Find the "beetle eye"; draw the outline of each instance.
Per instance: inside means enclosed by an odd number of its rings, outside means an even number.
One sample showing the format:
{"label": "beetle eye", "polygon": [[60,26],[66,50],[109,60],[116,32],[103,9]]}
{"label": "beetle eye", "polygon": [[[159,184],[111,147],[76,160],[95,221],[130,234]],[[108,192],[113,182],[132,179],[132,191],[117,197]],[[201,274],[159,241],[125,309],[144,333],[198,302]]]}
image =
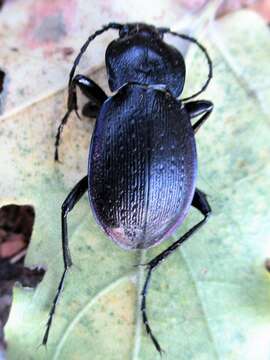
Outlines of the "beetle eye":
{"label": "beetle eye", "polygon": [[128,35],[130,30],[129,24],[128,26],[127,24],[125,25],[120,29],[119,33],[119,37],[122,38]]}

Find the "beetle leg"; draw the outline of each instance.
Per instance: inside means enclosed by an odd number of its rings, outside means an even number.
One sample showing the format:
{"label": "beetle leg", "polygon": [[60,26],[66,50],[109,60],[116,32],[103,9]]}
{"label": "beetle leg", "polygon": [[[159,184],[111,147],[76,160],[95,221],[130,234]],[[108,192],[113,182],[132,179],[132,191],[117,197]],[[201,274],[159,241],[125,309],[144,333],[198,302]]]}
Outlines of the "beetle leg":
{"label": "beetle leg", "polygon": [[201,100],[197,101],[192,101],[184,104],[185,108],[189,114],[190,118],[193,118],[202,115],[194,124],[193,127],[194,132],[196,133],[204,122],[205,122],[211,113],[213,109],[213,103],[209,101],[204,100]]}
{"label": "beetle leg", "polygon": [[64,267],[64,271],[61,278],[51,309],[49,314],[49,318],[46,326],[46,330],[42,342],[43,345],[46,345],[48,338],[51,325],[57,303],[60,295],[63,289],[64,282],[67,272],[68,268],[72,266],[72,262],[68,245],[68,239],[67,216],[68,214],[73,208],[81,198],[88,188],[88,176],[86,176],[79,181],[69,194],[62,205],[62,214],[61,218],[62,222],[62,244]]}
{"label": "beetle leg", "polygon": [[[81,75],[76,75],[72,82],[76,80],[76,85],[78,85],[82,92],[90,101],[84,106],[83,111],[83,115],[90,117],[96,117],[102,104],[107,98],[107,96],[105,92],[93,81],[85,76]],[[90,113],[86,110],[86,109],[90,109]]]}
{"label": "beetle leg", "polygon": [[146,278],[141,295],[142,295],[141,308],[142,316],[145,327],[147,332],[151,338],[157,351],[161,354],[162,350],[156,338],[153,334],[151,328],[149,324],[147,315],[146,310],[146,297],[149,286],[152,271],[156,269],[160,264],[162,262],[180,246],[185,241],[203,225],[207,220],[211,212],[211,208],[204,193],[198,189],[196,189],[192,203],[192,205],[199,210],[202,214],[204,218],[194,226],[178,240],[149,262],[146,265],[148,270]]}
{"label": "beetle leg", "polygon": [[87,105],[89,109],[86,113],[85,108],[83,110],[83,114],[90,117],[95,117],[97,114],[103,102],[107,99],[107,95],[105,93],[94,81],[87,77],[83,75],[78,74],[73,78],[69,88],[68,100],[67,105],[67,111],[62,120],[58,128],[55,144],[55,160],[57,161],[59,160],[58,149],[60,141],[61,133],[68,120],[69,116],[73,110],[74,110],[79,118],[77,102],[77,96],[76,87],[78,86],[84,95],[90,100]]}

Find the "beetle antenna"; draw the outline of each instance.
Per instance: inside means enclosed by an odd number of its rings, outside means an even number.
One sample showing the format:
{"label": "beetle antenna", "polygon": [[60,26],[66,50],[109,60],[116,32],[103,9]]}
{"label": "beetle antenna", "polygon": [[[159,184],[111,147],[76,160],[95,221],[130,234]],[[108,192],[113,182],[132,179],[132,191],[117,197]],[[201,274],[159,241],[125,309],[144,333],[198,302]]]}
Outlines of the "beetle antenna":
{"label": "beetle antenna", "polygon": [[123,26],[122,24],[116,23],[109,23],[101,28],[91,35],[88,38],[81,48],[79,53],[75,59],[72,68],[70,72],[69,79],[69,88],[71,85],[72,81],[76,68],[80,61],[82,56],[88,47],[91,41],[93,41],[95,38],[103,33],[108,30],[111,29],[121,30]]}
{"label": "beetle antenna", "polygon": [[77,111],[77,101],[76,92],[73,86],[73,78],[77,67],[80,61],[82,56],[86,50],[92,40],[106,31],[112,29],[121,30],[124,25],[117,23],[109,23],[101,28],[91,35],[88,38],[81,48],[78,55],[76,57],[69,75],[69,82],[68,84],[69,92],[67,104],[67,111],[62,119],[57,132],[55,146],[55,155],[54,157],[55,161],[59,161],[58,149],[60,141],[61,134],[63,130],[64,126],[65,126],[72,111],[75,110],[77,116],[80,117]]}
{"label": "beetle antenna", "polygon": [[171,31],[169,28],[159,28],[159,30],[162,34],[169,33],[175,36],[177,36],[183,39],[191,42],[197,45],[204,54],[206,58],[208,64],[208,68],[209,68],[207,81],[204,84],[201,89],[192,95],[188,97],[182,99],[182,101],[186,101],[191,99],[197,96],[203,92],[208,86],[210,82],[213,75],[212,64],[211,58],[210,57],[206,49],[199,41],[192,37],[187,35]]}

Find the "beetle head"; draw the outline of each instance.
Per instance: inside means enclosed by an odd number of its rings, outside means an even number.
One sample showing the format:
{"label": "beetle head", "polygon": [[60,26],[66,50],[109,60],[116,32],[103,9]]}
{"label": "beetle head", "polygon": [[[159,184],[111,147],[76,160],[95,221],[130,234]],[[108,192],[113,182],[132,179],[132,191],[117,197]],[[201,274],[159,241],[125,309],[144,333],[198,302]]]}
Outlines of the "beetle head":
{"label": "beetle head", "polygon": [[142,23],[128,23],[123,25],[119,32],[119,37],[122,38],[130,36],[133,36],[137,34],[143,35],[143,36],[163,38],[163,33],[159,32],[157,28],[151,25],[146,24]]}
{"label": "beetle head", "polygon": [[105,57],[110,89],[114,92],[126,83],[138,83],[144,85],[165,85],[168,90],[176,97],[181,94],[185,80],[185,63],[182,55],[177,49],[163,41],[163,32],[153,26],[142,23],[131,23],[123,25],[119,33],[119,38],[112,41],[107,48]]}

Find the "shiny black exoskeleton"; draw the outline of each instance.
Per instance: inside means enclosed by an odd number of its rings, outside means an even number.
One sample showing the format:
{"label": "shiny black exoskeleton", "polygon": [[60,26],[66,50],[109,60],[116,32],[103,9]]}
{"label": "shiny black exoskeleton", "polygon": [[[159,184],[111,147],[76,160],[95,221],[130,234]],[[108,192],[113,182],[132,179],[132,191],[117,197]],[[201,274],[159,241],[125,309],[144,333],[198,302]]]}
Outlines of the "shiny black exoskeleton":
{"label": "shiny black exoskeleton", "polygon": [[[166,239],[173,230],[182,223],[192,205],[202,213],[203,219],[195,225],[184,235],[146,265],[148,271],[142,293],[141,309],[144,325],[156,348],[161,353],[161,348],[149,325],[146,310],[146,295],[152,271],[189,237],[206,222],[211,210],[205,194],[196,187],[197,164],[196,147],[194,134],[208,117],[214,105],[208,101],[187,101],[203,92],[212,77],[212,63],[205,48],[195,38],[173,32],[166,28],[159,28],[141,23],[123,24],[110,23],[89,37],[76,58],[70,74],[67,112],[59,127],[56,139],[55,160],[58,160],[58,149],[61,132],[72,110],[77,111],[77,101],[76,86],[90,99],[82,111],[85,116],[97,118],[89,153],[88,174],[80,180],[68,196],[62,206],[62,238],[64,265],[65,267],[51,311],[42,344],[46,344],[56,304],[62,288],[67,270],[72,264],[68,247],[67,224],[67,215],[87,190],[90,204],[96,219],[108,236],[124,249],[143,249],[156,245]],[[95,82],[83,75],[74,76],[76,67],[89,44],[95,37],[110,29],[119,30],[119,37],[110,43],[107,49],[105,58],[109,85],[113,95],[108,97],[105,93]],[[180,99],[185,81],[185,63],[182,55],[177,49],[164,41],[164,34],[170,34],[192,42],[197,45],[206,57],[209,68],[208,78],[204,85],[198,92],[187,98]],[[198,120],[193,125],[191,120],[197,116]]]}

